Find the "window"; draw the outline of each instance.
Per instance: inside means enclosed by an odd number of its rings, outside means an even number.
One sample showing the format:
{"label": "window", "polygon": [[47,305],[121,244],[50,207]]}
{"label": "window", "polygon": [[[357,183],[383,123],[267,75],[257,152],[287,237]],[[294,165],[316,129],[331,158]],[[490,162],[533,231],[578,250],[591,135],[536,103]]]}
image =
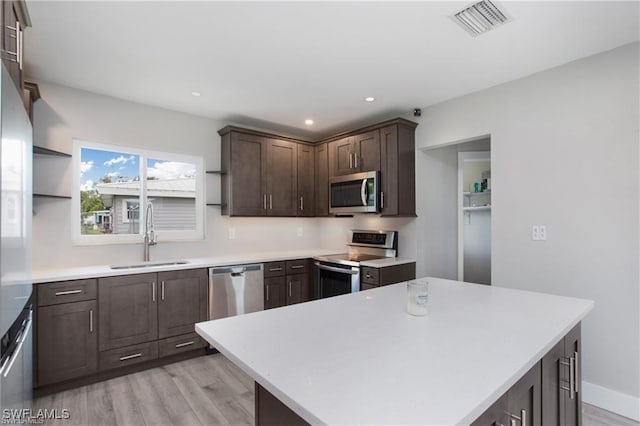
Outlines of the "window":
{"label": "window", "polygon": [[73,224],[74,242],[82,244],[141,242],[145,230],[147,212],[152,212],[152,223],[159,241],[204,239],[204,221],[203,160],[199,157],[111,146],[75,140],[74,145],[74,184],[73,199],[74,207]]}

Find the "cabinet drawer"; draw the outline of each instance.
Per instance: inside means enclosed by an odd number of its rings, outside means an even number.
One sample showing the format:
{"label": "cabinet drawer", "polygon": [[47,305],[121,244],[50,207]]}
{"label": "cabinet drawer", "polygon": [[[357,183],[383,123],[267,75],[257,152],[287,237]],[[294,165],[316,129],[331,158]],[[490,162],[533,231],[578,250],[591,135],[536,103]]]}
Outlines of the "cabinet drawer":
{"label": "cabinet drawer", "polygon": [[361,283],[361,287],[360,289],[361,291],[373,289],[377,288],[379,286],[363,283]]}
{"label": "cabinet drawer", "polygon": [[264,264],[264,277],[268,277],[281,276],[285,275],[285,271],[286,263],[285,261],[280,261],[276,262],[269,262]]}
{"label": "cabinet drawer", "polygon": [[82,301],[91,300],[96,299],[97,289],[97,279],[87,279],[85,280],[79,280],[62,282],[39,284],[37,288],[37,294],[38,306],[43,306]]}
{"label": "cabinet drawer", "polygon": [[100,371],[103,371],[111,369],[140,363],[158,358],[158,342],[151,342],[105,351],[100,353],[100,358],[99,363],[100,367]]}
{"label": "cabinet drawer", "polygon": [[200,336],[195,333],[191,333],[183,335],[169,338],[158,341],[159,347],[159,357],[164,357],[205,347],[206,343]]}
{"label": "cabinet drawer", "polygon": [[286,261],[286,275],[297,274],[308,273],[310,270],[310,259],[300,259],[294,260]]}
{"label": "cabinet drawer", "polygon": [[379,285],[379,269],[371,267],[361,267],[361,279],[362,283],[370,284],[377,286]]}

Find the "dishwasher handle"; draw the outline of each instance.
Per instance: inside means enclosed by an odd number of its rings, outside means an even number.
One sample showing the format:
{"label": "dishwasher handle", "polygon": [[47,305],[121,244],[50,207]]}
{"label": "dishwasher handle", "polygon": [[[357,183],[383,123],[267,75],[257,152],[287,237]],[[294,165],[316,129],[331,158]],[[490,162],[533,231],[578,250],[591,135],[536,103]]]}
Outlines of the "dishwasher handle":
{"label": "dishwasher handle", "polygon": [[250,264],[248,265],[226,266],[220,267],[216,267],[210,268],[210,275],[231,274],[234,276],[239,276],[245,272],[256,271],[263,271],[263,264]]}

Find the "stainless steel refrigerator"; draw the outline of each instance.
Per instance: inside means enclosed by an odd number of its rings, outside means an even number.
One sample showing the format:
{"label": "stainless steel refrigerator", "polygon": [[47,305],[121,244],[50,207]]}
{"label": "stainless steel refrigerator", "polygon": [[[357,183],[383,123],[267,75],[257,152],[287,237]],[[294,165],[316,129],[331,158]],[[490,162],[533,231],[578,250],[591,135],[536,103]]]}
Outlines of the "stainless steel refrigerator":
{"label": "stainless steel refrigerator", "polygon": [[0,415],[5,423],[18,410],[31,409],[32,389],[32,291],[31,266],[32,170],[32,127],[23,104],[21,95],[15,86],[4,64],[2,64],[0,94],[1,145],[0,154],[1,185],[0,208],[0,324],[1,348],[0,381],[1,408]]}

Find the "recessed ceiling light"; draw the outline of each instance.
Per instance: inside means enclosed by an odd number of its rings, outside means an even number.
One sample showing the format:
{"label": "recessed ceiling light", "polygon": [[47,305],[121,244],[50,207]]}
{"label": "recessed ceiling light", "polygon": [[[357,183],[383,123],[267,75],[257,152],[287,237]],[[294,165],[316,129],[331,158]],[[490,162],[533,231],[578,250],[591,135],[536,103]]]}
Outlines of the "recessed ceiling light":
{"label": "recessed ceiling light", "polygon": [[374,102],[375,100],[375,98],[373,97],[365,97],[364,100],[366,102]]}
{"label": "recessed ceiling light", "polygon": [[305,122],[306,125],[313,125],[314,123],[315,122],[311,119],[306,119]]}
{"label": "recessed ceiling light", "polygon": [[193,91],[191,92],[192,96],[196,97],[200,97],[201,95],[201,93],[197,91]]}

